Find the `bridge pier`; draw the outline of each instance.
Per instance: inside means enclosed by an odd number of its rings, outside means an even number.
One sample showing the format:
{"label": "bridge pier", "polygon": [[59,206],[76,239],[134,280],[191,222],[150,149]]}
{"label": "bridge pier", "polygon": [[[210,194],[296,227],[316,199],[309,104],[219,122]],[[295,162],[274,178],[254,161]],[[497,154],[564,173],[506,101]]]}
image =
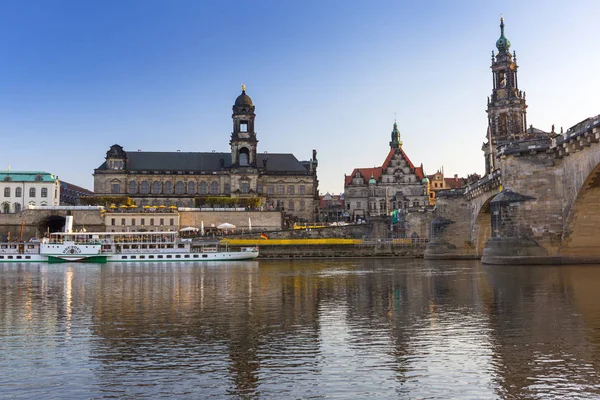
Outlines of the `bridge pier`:
{"label": "bridge pier", "polygon": [[522,195],[511,190],[505,189],[493,199],[490,204],[492,231],[492,237],[487,241],[483,251],[482,262],[486,264],[508,265],[529,264],[561,264],[561,257],[550,256],[547,249],[534,240],[531,227],[526,216],[531,210],[526,204],[536,198]]}

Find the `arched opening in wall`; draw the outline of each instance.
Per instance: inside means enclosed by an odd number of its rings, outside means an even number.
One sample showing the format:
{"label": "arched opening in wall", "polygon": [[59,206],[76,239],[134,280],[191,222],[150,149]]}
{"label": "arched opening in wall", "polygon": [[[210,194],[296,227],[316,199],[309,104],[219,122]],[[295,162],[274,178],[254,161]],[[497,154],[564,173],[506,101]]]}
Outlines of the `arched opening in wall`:
{"label": "arched opening in wall", "polygon": [[570,208],[564,233],[562,243],[560,254],[574,256],[589,256],[600,257],[600,164],[598,164],[587,177],[579,191],[575,200]]}
{"label": "arched opening in wall", "polygon": [[485,247],[487,240],[492,236],[491,227],[491,221],[490,204],[495,196],[492,196],[484,202],[480,208],[474,223],[472,235],[472,240],[475,246],[476,255],[481,256]]}
{"label": "arched opening in wall", "polygon": [[38,230],[39,230],[41,234],[60,232],[64,231],[65,223],[66,220],[65,217],[59,216],[50,216],[41,220],[38,226]]}
{"label": "arched opening in wall", "polygon": [[249,164],[249,151],[248,149],[244,147],[245,148],[241,148],[239,154],[239,164],[243,166],[245,166]]}

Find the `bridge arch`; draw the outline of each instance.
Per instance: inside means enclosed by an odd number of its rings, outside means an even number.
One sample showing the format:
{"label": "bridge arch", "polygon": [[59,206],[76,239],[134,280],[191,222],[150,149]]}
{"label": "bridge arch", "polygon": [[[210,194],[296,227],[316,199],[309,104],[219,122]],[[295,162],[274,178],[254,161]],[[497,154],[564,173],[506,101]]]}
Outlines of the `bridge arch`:
{"label": "bridge arch", "polygon": [[[477,256],[481,257],[487,241],[492,235],[491,224],[490,204],[497,194],[494,194],[485,200],[478,208],[478,210],[473,210],[476,212],[476,216],[473,222],[472,235],[471,240],[474,246],[475,250]],[[474,203],[475,208],[477,203]]]}
{"label": "bridge arch", "polygon": [[38,224],[38,231],[42,233],[42,235],[49,232],[49,233],[60,232],[64,230],[66,219],[64,216],[56,215],[50,215],[40,220]]}
{"label": "bridge arch", "polygon": [[598,163],[587,176],[578,192],[576,197],[569,210],[564,231],[560,254],[564,255],[600,257],[600,163]]}

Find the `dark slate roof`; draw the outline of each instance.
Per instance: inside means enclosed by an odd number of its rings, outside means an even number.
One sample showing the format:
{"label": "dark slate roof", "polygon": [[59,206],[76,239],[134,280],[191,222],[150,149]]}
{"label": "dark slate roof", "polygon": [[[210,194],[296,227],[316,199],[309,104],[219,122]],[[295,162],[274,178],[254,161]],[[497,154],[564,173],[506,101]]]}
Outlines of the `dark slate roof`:
{"label": "dark slate roof", "polygon": [[[202,171],[210,172],[222,170],[221,163],[222,158],[224,168],[231,167],[231,153],[203,152],[127,152],[127,163],[126,170],[133,171]],[[292,154],[260,153],[257,156],[257,167],[263,168],[263,160],[267,159],[266,170],[273,172],[285,172],[308,173],[307,168]],[[105,162],[97,169],[102,170],[107,170]]]}

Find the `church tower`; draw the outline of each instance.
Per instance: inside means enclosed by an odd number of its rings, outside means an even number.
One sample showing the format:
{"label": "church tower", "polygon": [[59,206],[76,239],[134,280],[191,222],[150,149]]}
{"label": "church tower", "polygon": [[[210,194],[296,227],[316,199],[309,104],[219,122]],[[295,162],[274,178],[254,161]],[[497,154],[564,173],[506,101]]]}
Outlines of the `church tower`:
{"label": "church tower", "polygon": [[486,159],[486,174],[490,173],[495,169],[494,164],[498,146],[509,142],[524,139],[526,134],[526,108],[525,93],[518,89],[516,53],[510,54],[511,42],[504,36],[504,21],[501,17],[500,27],[501,31],[500,38],[496,41],[497,53],[492,52],[492,62],[493,88],[491,97],[488,97],[487,111],[488,117],[488,129],[487,136],[488,142],[484,144],[483,149]]}
{"label": "church tower", "polygon": [[256,167],[257,140],[254,128],[255,113],[254,112],[255,108],[250,97],[245,93],[246,87],[242,84],[242,93],[236,99],[232,109],[233,130],[230,140],[232,167]]}

